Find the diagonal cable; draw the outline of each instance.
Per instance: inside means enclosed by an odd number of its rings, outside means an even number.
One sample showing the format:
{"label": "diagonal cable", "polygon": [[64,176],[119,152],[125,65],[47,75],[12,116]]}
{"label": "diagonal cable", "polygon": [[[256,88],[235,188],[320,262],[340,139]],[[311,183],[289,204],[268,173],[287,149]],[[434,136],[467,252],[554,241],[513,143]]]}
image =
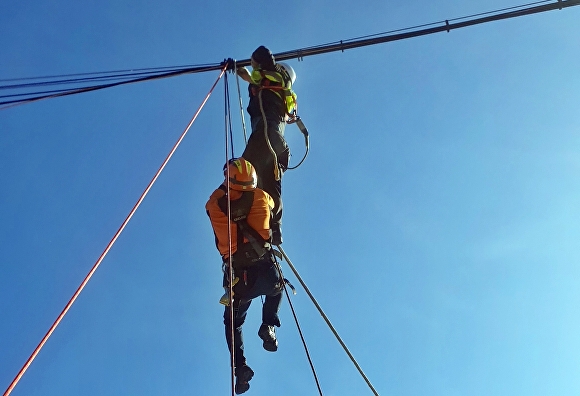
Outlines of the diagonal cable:
{"label": "diagonal cable", "polygon": [[277,245],[278,248],[291,269],[298,280],[310,298],[325,321],[330,329],[361,375],[375,396],[380,396],[376,390],[373,386],[368,378],[364,373],[362,369],[353,356],[324,312],[306,285],[303,281],[296,269],[280,245]]}
{"label": "diagonal cable", "polygon": [[309,351],[307,344],[300,325],[291,299],[287,289],[286,282],[284,277],[280,266],[278,262],[276,262],[276,266],[280,276],[281,282],[283,286],[285,294],[289,303],[290,308],[305,351],[311,370],[313,374],[318,391],[320,396],[323,396],[322,389],[311,357]]}
{"label": "diagonal cable", "polygon": [[216,85],[225,73],[226,69],[225,66],[193,117],[152,179],[128,215],[90,271],[50,328],[21,369],[3,395],[8,396],[12,391],[24,374],[64,317],[89,281],[124,229],[143,201],[157,179],[185,137],[187,133],[211,95]]}

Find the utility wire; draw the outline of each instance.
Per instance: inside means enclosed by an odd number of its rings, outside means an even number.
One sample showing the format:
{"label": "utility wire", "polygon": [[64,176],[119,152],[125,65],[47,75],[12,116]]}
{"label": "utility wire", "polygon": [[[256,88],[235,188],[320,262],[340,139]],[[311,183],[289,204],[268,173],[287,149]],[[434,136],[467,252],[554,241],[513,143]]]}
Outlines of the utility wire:
{"label": "utility wire", "polygon": [[[444,32],[475,25],[533,14],[580,5],[580,0],[561,0],[549,1],[545,0],[471,15],[392,31],[315,46],[273,54],[278,61],[293,59],[302,60],[304,57],[357,48],[437,33]],[[27,93],[28,98],[21,98],[22,93],[2,97],[5,101],[0,101],[0,110],[20,104],[28,103],[44,99],[64,96],[108,88],[121,85],[177,76],[179,75],[219,70],[227,63],[228,70],[233,69],[234,65],[233,59],[217,64],[217,63],[198,66],[154,68],[151,75],[134,78],[137,74],[131,74],[132,70],[123,70],[119,71],[87,74],[93,77],[87,77],[86,83],[99,74],[111,74],[102,78],[125,78],[118,73],[127,74],[127,79],[119,82],[83,87],[77,87],[57,92],[45,91]],[[237,67],[250,66],[250,58],[235,62]],[[18,79],[0,80],[2,82],[33,80],[38,78],[30,78],[26,79]],[[150,69],[134,69],[137,73],[146,72]],[[82,76],[86,74],[53,76],[60,77]]]}
{"label": "utility wire", "polygon": [[[457,21],[476,17],[486,15],[496,14],[504,11],[518,9],[538,4],[548,3],[554,0],[544,0],[531,3],[509,7],[492,11],[484,12],[456,18],[449,19],[446,21]],[[346,42],[385,35],[400,32],[415,30],[426,27],[430,26],[434,26],[440,24],[444,24],[446,20],[441,21],[428,23],[414,26],[410,27],[397,29],[375,34],[357,37],[344,41]],[[317,48],[315,47],[309,47],[312,48]]]}
{"label": "utility wire", "polygon": [[167,66],[160,67],[156,67],[133,69],[129,69],[117,70],[101,72],[91,72],[81,73],[65,74],[44,76],[30,77],[16,78],[4,79],[0,79],[0,82],[27,81],[43,79],[66,78],[76,77],[83,76],[94,76],[106,74],[128,73],[145,72],[143,71],[154,72],[159,72],[163,71],[187,69],[195,67],[202,67],[213,66],[213,64],[199,64],[197,65]]}
{"label": "utility wire", "polygon": [[[531,6],[515,10],[511,10],[519,7],[513,7],[505,12],[494,11],[475,15],[488,15],[482,17],[472,18],[462,22],[451,23],[447,20],[433,24],[433,27],[422,29],[406,31],[402,33],[379,35],[378,37],[367,39],[352,39],[325,45],[284,52],[275,55],[276,60],[301,59],[307,56],[316,55],[331,52],[340,51],[372,45],[412,38],[457,29],[484,23],[528,15],[580,5],[580,0],[557,0],[550,4]],[[455,21],[466,19],[470,17],[463,17],[450,20]],[[239,65],[245,65],[243,61],[239,61]],[[422,26],[432,26],[430,24]]]}
{"label": "utility wire", "polygon": [[227,65],[223,64],[222,65],[197,67],[173,71],[159,73],[152,76],[148,76],[112,83],[65,90],[55,93],[51,91],[31,93],[30,95],[44,94],[43,95],[31,97],[26,99],[11,100],[0,102],[0,110],[20,104],[28,103],[45,99],[65,96],[108,88],[128,84],[172,77],[185,74],[219,70]]}
{"label": "utility wire", "polygon": [[71,298],[43,338],[14,379],[6,391],[3,396],[9,396],[14,388],[32,363],[42,348],[78,297],[116,241],[124,229],[139,207],[169,161],[181,143],[208,100],[217,84],[226,71],[225,66],[222,71],[191,120],[154,176],[134,206],[103,252]]}
{"label": "utility wire", "polygon": [[152,72],[136,72],[117,74],[95,75],[95,76],[79,78],[74,78],[55,80],[49,80],[37,82],[31,82],[15,84],[12,84],[0,86],[0,90],[20,89],[25,88],[38,87],[54,85],[64,85],[76,83],[84,83],[100,81],[125,80],[133,77],[149,75],[155,75],[162,72],[176,72],[184,69],[180,69],[172,68],[174,69]]}

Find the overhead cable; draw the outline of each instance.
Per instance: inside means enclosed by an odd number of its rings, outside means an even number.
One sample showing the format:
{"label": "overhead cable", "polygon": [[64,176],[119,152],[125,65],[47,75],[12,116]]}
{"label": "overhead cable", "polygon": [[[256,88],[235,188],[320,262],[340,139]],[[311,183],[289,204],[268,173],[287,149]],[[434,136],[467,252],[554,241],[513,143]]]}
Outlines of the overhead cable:
{"label": "overhead cable", "polygon": [[[218,64],[215,65],[195,67],[169,71],[160,72],[156,74],[137,78],[133,78],[106,84],[88,86],[79,88],[75,88],[52,91],[42,91],[22,94],[22,93],[11,95],[1,96],[5,98],[26,95],[30,96],[24,99],[18,99],[8,100],[0,102],[0,109],[11,107],[18,104],[28,103],[45,99],[66,96],[86,92],[94,91],[117,86],[140,82],[148,81],[177,76],[185,74],[196,73],[210,71],[217,71],[225,66]],[[40,95],[38,96],[31,96],[29,95]]]}
{"label": "overhead cable", "polygon": [[[453,30],[470,26],[506,19],[528,15],[580,5],[580,0],[558,0],[548,4],[526,7],[524,6],[512,7],[503,12],[492,12],[477,14],[475,16],[486,15],[486,16],[474,18],[465,17],[442,21],[443,22],[434,23],[432,27],[416,30],[412,28],[394,31],[392,32],[402,32],[393,34],[390,32],[373,38],[363,39],[355,39],[345,40],[324,45],[283,52],[275,55],[276,60],[301,59],[307,56],[317,55],[325,53],[340,51],[406,39],[442,32],[449,32]],[[238,61],[238,64],[245,65],[245,61]],[[450,23],[450,21],[462,21],[460,22]],[[430,24],[421,26],[432,26]]]}
{"label": "overhead cable", "polygon": [[[580,0],[556,0],[554,1],[540,1],[471,15],[407,28],[394,30],[383,33],[343,40],[326,44],[298,49],[274,54],[275,58],[279,61],[294,59],[302,60],[304,57],[352,49],[433,34],[485,23],[540,13],[580,5]],[[141,82],[187,74],[219,70],[226,64],[229,70],[233,70],[234,66],[239,67],[249,66],[251,63],[250,59],[235,61],[231,59],[224,62],[191,67],[175,67],[158,68],[150,75],[132,78],[136,75],[130,73],[126,76],[117,76],[126,79],[112,83],[81,87],[76,87],[56,92],[50,91],[27,92],[24,99],[22,92],[0,96],[5,101],[0,101],[0,110],[20,104],[51,98],[98,90],[131,83]],[[20,81],[25,79],[0,80],[0,82]],[[146,69],[136,69],[139,73],[148,71]],[[128,70],[109,73],[128,73]],[[98,73],[93,73],[91,78],[96,78]],[[105,74],[104,78],[116,78]],[[67,76],[80,76],[85,74],[79,74]],[[28,78],[32,80],[36,78]]]}

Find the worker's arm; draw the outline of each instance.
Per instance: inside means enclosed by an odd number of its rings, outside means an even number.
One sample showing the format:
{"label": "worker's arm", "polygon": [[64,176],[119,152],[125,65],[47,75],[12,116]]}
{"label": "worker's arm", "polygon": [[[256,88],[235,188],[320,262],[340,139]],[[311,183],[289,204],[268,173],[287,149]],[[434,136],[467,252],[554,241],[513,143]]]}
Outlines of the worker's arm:
{"label": "worker's arm", "polygon": [[252,79],[251,74],[246,67],[241,67],[236,70],[238,75],[241,78],[245,81],[251,84],[255,83],[254,82]]}

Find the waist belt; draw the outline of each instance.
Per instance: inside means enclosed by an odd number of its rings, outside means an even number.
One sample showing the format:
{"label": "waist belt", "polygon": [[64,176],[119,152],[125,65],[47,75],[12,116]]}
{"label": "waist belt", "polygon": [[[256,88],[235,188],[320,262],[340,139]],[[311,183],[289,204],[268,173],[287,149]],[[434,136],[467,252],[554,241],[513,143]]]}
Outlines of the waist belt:
{"label": "waist belt", "polygon": [[238,246],[236,251],[232,256],[234,268],[244,268],[252,266],[267,259],[271,259],[271,255],[270,251],[271,247],[269,243],[265,243],[264,246],[257,248],[253,244],[248,242]]}

